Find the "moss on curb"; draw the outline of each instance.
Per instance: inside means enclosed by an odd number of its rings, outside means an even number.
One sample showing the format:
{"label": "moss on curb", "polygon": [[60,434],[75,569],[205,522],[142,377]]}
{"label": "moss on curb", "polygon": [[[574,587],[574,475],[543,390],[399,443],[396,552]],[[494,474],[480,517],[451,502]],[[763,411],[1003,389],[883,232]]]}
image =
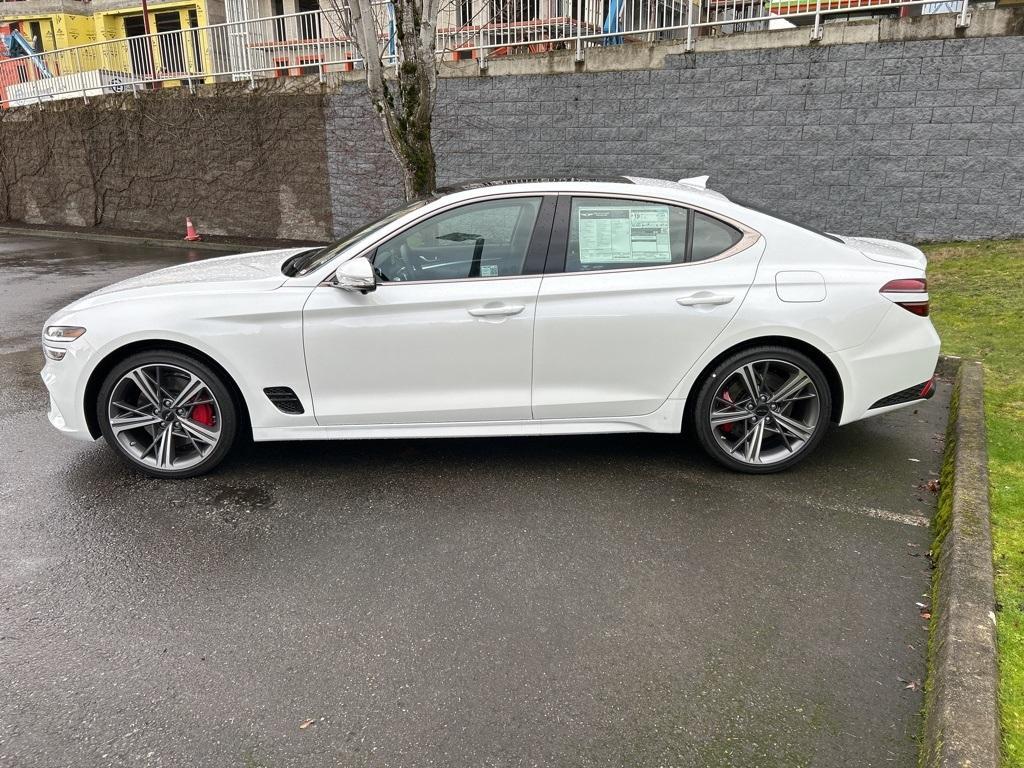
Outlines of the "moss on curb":
{"label": "moss on curb", "polygon": [[1000,740],[998,698],[998,672],[995,635],[992,551],[988,513],[988,479],[982,366],[978,363],[963,361],[957,373],[939,508],[936,518],[931,555],[934,563],[924,727],[919,763],[927,768],[950,768],[969,765],[978,768],[996,768],[1000,759]]}
{"label": "moss on curb", "polygon": [[940,490],[937,509],[931,525],[933,538],[928,554],[933,565],[930,593],[931,613],[926,661],[926,675],[924,693],[924,708],[921,724],[919,768],[931,768],[938,764],[942,736],[940,732],[934,742],[929,744],[925,734],[934,692],[934,678],[935,662],[938,650],[937,628],[939,612],[939,589],[942,579],[940,556],[943,543],[950,529],[953,500],[953,480],[955,472],[956,434],[956,422],[959,412],[959,376],[957,376],[952,390],[945,439],[943,462],[940,474]]}

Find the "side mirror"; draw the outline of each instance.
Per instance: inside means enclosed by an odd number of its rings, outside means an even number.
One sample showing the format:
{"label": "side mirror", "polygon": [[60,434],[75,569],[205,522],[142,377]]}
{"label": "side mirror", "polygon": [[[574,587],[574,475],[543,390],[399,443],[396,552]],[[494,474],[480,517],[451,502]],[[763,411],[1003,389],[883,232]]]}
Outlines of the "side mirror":
{"label": "side mirror", "polygon": [[372,264],[366,257],[360,256],[349,260],[340,265],[334,275],[332,285],[337,288],[348,291],[366,293],[376,289],[376,280]]}

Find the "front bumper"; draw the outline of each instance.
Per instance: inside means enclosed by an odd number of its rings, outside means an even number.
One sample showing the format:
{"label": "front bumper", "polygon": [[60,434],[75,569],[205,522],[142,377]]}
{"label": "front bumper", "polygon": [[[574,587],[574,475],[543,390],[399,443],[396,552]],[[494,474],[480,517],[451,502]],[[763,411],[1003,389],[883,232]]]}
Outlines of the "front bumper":
{"label": "front bumper", "polygon": [[49,394],[50,400],[48,418],[52,426],[70,437],[86,441],[95,440],[89,430],[84,411],[84,395],[85,385],[88,378],[88,361],[91,357],[91,351],[88,346],[79,342],[60,346],[68,351],[63,360],[57,361],[47,360],[40,374]]}

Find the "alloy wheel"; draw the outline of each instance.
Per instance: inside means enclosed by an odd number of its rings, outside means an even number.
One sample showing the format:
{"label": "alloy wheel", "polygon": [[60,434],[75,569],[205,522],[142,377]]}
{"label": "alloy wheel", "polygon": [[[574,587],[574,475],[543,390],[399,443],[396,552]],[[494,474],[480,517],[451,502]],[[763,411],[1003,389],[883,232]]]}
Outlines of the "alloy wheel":
{"label": "alloy wheel", "polygon": [[179,366],[160,363],[149,363],[132,368],[119,379],[111,391],[107,409],[110,429],[123,450],[138,463],[160,470],[181,470],[196,466],[215,450],[221,439],[222,414],[220,406],[209,385],[193,373]]}
{"label": "alloy wheel", "polygon": [[818,390],[811,376],[797,364],[779,359],[764,359],[742,364],[723,378],[716,391],[708,417],[712,433],[720,448],[730,457],[748,465],[768,465],[784,461],[799,452],[812,438],[818,428],[822,414]]}

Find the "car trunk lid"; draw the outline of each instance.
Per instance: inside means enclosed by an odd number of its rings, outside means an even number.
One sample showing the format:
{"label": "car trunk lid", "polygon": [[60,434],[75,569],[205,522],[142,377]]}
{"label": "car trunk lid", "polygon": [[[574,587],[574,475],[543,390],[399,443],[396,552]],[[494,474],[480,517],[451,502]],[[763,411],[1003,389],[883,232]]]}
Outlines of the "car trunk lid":
{"label": "car trunk lid", "polygon": [[913,246],[890,240],[874,238],[842,236],[843,242],[859,251],[868,258],[878,262],[911,268],[924,271],[927,265],[927,258],[921,250]]}

